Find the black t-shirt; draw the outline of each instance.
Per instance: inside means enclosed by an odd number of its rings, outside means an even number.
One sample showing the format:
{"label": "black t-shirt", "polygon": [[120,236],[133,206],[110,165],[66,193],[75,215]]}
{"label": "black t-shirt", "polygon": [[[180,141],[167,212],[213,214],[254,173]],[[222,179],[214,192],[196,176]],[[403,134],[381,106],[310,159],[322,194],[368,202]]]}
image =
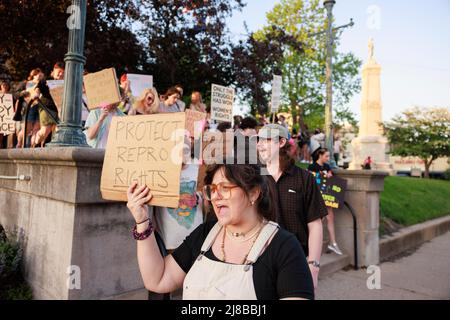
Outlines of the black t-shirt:
{"label": "black t-shirt", "polygon": [[309,172],[300,168],[295,165],[292,165],[283,172],[277,183],[272,179],[276,185],[277,198],[274,202],[278,204],[279,210],[279,223],[288,231],[294,234],[300,242],[306,257],[309,253],[308,242],[309,234],[308,223],[327,216],[327,210],[323,198],[312,174]]}
{"label": "black t-shirt", "polygon": [[316,162],[313,162],[315,163],[309,165],[308,168],[309,171],[314,172],[324,172],[322,171],[330,172],[332,171],[330,166],[326,163],[325,162],[322,166],[320,165]]}
{"label": "black t-shirt", "polygon": [[[298,297],[308,299],[314,299],[314,292],[311,274],[303,251],[294,235],[280,228],[264,252],[253,265],[253,279],[256,295],[258,300],[274,300],[292,297]],[[175,260],[182,269],[187,273],[193,265],[200,252],[202,245],[208,234],[216,222],[212,221],[208,221],[195,229],[185,240],[172,254]],[[205,254],[206,258],[224,263],[218,259],[210,248]]]}

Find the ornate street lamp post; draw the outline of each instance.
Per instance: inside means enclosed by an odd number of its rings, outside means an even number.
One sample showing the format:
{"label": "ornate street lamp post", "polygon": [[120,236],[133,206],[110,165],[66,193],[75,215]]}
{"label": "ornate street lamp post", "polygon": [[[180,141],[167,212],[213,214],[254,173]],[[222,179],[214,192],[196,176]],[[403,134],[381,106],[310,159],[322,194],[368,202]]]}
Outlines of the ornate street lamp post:
{"label": "ornate street lamp post", "polygon": [[67,23],[69,30],[68,52],[65,57],[65,69],[63,102],[61,116],[61,121],[49,147],[89,147],[86,142],[86,138],[82,130],[81,121],[82,96],[83,74],[84,66],[86,59],[83,54],[84,50],[84,45],[86,18],[86,0],[72,0],[72,4],[67,11],[71,14]]}
{"label": "ornate street lamp post", "polygon": [[[327,46],[326,69],[326,96],[325,119],[325,133],[326,139],[325,144],[331,155],[333,154],[333,134],[332,95],[332,65],[333,45],[334,39],[332,23],[333,18],[332,15],[332,10],[336,0],[327,0],[323,2],[327,12],[327,28],[326,32],[327,36]],[[332,155],[330,158],[330,166],[333,168],[338,167]]]}

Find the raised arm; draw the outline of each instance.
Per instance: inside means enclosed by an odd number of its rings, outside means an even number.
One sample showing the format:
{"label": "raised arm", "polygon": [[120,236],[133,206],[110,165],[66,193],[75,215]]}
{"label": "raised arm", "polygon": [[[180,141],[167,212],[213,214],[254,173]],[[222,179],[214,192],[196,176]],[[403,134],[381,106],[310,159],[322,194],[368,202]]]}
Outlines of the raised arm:
{"label": "raised arm", "polygon": [[[137,240],[137,255],[139,267],[145,287],[150,291],[158,293],[166,293],[171,292],[181,287],[186,275],[171,255],[163,258],[159,250],[154,233],[152,233],[149,237],[144,240]],[[149,228],[152,223],[148,216],[148,208],[146,204],[151,200],[152,196],[149,188],[145,186],[138,187],[136,182],[129,187],[127,193],[128,201],[127,206],[132,214],[137,224],[136,229],[137,233],[143,233]]]}

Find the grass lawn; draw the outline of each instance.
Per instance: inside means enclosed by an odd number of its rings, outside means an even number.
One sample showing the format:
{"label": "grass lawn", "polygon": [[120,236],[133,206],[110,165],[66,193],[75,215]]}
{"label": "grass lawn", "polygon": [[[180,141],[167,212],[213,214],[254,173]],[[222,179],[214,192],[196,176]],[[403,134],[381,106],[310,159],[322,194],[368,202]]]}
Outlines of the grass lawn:
{"label": "grass lawn", "polygon": [[408,226],[450,214],[450,181],[389,176],[385,179],[384,190],[381,194],[380,208],[382,217],[388,218],[401,225]]}

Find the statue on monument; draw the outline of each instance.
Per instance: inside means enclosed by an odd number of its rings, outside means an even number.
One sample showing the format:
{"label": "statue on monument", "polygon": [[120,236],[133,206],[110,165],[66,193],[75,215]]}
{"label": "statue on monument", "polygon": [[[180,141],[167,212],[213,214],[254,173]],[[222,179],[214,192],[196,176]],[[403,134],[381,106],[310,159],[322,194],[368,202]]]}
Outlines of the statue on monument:
{"label": "statue on monument", "polygon": [[368,43],[368,59],[367,63],[363,65],[362,72],[362,86],[361,117],[359,125],[359,131],[358,136],[352,142],[352,161],[350,164],[350,169],[360,169],[365,160],[370,157],[375,169],[382,170],[391,171],[392,167],[389,162],[389,158],[387,153],[388,147],[388,142],[380,126],[382,122],[381,81],[380,77],[381,73],[381,66],[375,62],[374,53],[374,40],[371,38]]}
{"label": "statue on monument", "polygon": [[373,60],[374,58],[374,42],[372,37],[369,41],[368,45],[369,51],[368,49],[369,55],[369,60]]}

